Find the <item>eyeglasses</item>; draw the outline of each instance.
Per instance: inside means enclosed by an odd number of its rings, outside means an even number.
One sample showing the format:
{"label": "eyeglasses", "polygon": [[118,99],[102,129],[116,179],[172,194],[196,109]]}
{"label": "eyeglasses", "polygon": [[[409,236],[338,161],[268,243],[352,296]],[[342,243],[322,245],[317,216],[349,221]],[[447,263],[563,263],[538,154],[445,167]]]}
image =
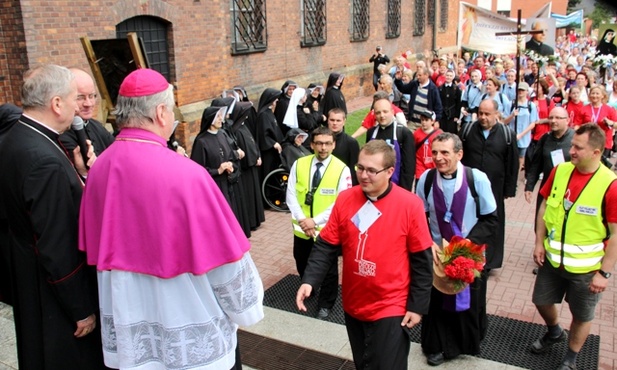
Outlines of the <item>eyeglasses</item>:
{"label": "eyeglasses", "polygon": [[371,168],[365,168],[361,165],[357,164],[355,167],[357,173],[359,173],[366,172],[366,173],[369,177],[373,177],[382,172],[390,168],[391,167],[386,167],[380,170],[378,170]]}
{"label": "eyeglasses", "polygon": [[550,116],[547,118],[552,119],[566,119],[570,117],[564,116],[563,117],[557,116]]}
{"label": "eyeglasses", "polygon": [[328,142],[313,141],[312,143],[316,146],[332,146],[333,144],[333,142],[332,141]]}
{"label": "eyeglasses", "polygon": [[88,95],[78,95],[77,98],[78,101],[81,102],[85,101],[87,99],[92,100],[96,100],[98,96],[98,94],[96,93],[92,93]]}

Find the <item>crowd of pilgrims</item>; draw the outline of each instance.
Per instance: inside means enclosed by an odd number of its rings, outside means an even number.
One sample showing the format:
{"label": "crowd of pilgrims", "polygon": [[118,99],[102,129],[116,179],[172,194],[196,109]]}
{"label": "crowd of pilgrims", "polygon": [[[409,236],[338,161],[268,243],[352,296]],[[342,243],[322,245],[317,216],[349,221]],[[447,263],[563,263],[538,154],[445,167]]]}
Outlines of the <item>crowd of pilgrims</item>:
{"label": "crowd of pilgrims", "polygon": [[251,102],[244,87],[236,86],[222,94],[221,98],[214,99],[210,107],[206,108],[202,114],[200,130],[193,144],[190,158],[205,167],[217,184],[237,217],[247,237],[265,220],[264,208],[265,204],[261,196],[261,185],[268,174],[282,166],[288,170],[297,158],[311,153],[308,138],[309,133],[319,126],[327,124],[324,113],[334,108],[339,108],[347,112],[345,98],[340,90],[344,76],[338,73],[331,73],[325,88],[317,84],[311,84],[305,89],[300,87],[295,82],[288,80],[280,89],[268,88],[263,91],[256,106]]}
{"label": "crowd of pilgrims", "polygon": [[[555,55],[541,61],[529,56],[521,56],[519,81],[516,86],[515,56],[491,55],[475,52],[448,53],[434,58],[428,50],[412,67],[407,58],[407,52],[393,58],[391,65],[379,65],[377,69],[377,89],[388,95],[392,103],[397,122],[418,131],[414,138],[425,137],[436,129],[458,134],[465,124],[475,121],[479,103],[486,98],[497,101],[500,122],[511,127],[516,134],[522,170],[532,157],[534,145],[550,130],[548,116],[553,107],[564,107],[569,115],[569,126],[576,128],[584,123],[596,123],[606,132],[605,163],[617,149],[614,129],[605,123],[604,119],[617,120],[617,82],[614,65],[606,67],[597,62],[602,54],[617,57],[617,49],[613,43],[614,31],[608,28],[599,42],[594,37],[578,36],[573,32],[556,39]],[[346,101],[341,89],[345,76],[339,73],[331,73],[325,87],[313,82],[305,88],[288,79],[280,89],[268,88],[263,91],[257,105],[253,105],[242,85],[225,92],[203,112],[200,132],[194,142],[191,158],[205,167],[212,176],[229,202],[247,236],[265,220],[261,188],[265,176],[281,166],[289,168],[297,158],[311,153],[308,136],[318,126],[327,124],[327,112],[337,107],[347,113]],[[421,68],[426,68],[430,75],[430,83],[438,87],[441,112],[434,112],[438,120],[431,126],[422,127],[412,122],[414,101],[410,101],[410,95],[399,92],[393,81],[398,77],[405,84],[413,81]],[[370,111],[362,125],[352,136],[356,138],[376,124]],[[432,165],[419,158],[416,152],[416,177]],[[221,107],[226,107],[226,116],[217,115]]]}

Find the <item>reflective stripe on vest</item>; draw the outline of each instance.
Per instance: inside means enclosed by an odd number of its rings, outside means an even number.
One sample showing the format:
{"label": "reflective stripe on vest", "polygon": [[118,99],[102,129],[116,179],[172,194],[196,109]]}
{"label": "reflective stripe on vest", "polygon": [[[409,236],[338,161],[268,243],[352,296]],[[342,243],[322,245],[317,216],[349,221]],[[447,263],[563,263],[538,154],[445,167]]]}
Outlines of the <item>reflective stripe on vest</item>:
{"label": "reflective stripe on vest", "polygon": [[602,164],[591,178],[571,207],[567,215],[564,206],[564,199],[570,179],[575,167],[570,161],[559,165],[556,169],[552,188],[549,196],[546,201],[546,210],[543,218],[546,225],[547,233],[544,243],[547,260],[555,267],[563,266],[566,271],[579,274],[587,273],[599,269],[604,255],[604,241],[609,234],[603,221],[603,202],[605,193],[612,182],[617,176]]}
{"label": "reflective stripe on vest", "polygon": [[[306,195],[310,190],[310,177],[312,161],[315,155],[309,155],[298,159],[296,165],[296,195],[298,203],[301,207],[304,215],[310,218],[321,213],[334,203],[338,194],[338,187],[343,171],[346,166],[344,162],[331,155],[331,161],[325,169],[320,183],[313,196],[313,202],[312,207],[305,204]],[[292,218],[292,223],[295,236],[304,239],[310,238],[304,233],[296,220]],[[317,235],[323,226],[316,226],[316,233]]]}

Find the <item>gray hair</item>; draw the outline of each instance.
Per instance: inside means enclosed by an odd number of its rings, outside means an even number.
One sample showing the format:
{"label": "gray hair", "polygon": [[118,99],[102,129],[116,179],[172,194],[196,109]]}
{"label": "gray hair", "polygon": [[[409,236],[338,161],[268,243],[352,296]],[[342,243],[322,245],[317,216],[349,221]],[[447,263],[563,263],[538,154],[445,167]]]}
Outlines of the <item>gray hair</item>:
{"label": "gray hair", "polygon": [[130,127],[139,127],[153,122],[156,114],[156,107],[161,104],[165,104],[167,108],[171,110],[175,106],[173,91],[173,85],[170,84],[167,89],[161,92],[151,95],[139,97],[126,97],[119,95],[117,99],[116,107],[113,113],[116,117],[116,121],[119,128]]}
{"label": "gray hair", "polygon": [[24,109],[33,109],[46,107],[54,96],[58,96],[63,98],[68,96],[74,89],[72,83],[74,76],[72,72],[65,67],[51,64],[36,67],[27,71],[24,75],[21,91],[21,100]]}
{"label": "gray hair", "polygon": [[453,134],[453,133],[444,132],[439,134],[433,139],[433,142],[445,142],[451,140],[453,141],[453,149],[455,153],[459,152],[463,149],[463,145],[461,140],[458,135]]}

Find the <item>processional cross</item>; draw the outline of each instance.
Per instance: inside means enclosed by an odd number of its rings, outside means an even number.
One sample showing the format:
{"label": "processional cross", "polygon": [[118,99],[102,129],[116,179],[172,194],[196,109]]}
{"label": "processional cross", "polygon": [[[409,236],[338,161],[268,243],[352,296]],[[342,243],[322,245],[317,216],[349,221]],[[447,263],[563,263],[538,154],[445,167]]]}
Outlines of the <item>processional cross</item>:
{"label": "processional cross", "polygon": [[[494,34],[497,36],[517,36],[516,41],[516,62],[515,97],[514,102],[513,109],[516,109],[518,104],[518,86],[520,79],[520,65],[521,49],[520,45],[522,42],[522,37],[528,35],[532,35],[537,34],[545,32],[541,30],[529,31],[522,31],[521,16],[521,9],[518,9],[517,14],[517,28],[516,32],[499,32]],[[515,116],[514,120],[515,133],[516,135],[517,127],[517,120],[518,116]]]}

